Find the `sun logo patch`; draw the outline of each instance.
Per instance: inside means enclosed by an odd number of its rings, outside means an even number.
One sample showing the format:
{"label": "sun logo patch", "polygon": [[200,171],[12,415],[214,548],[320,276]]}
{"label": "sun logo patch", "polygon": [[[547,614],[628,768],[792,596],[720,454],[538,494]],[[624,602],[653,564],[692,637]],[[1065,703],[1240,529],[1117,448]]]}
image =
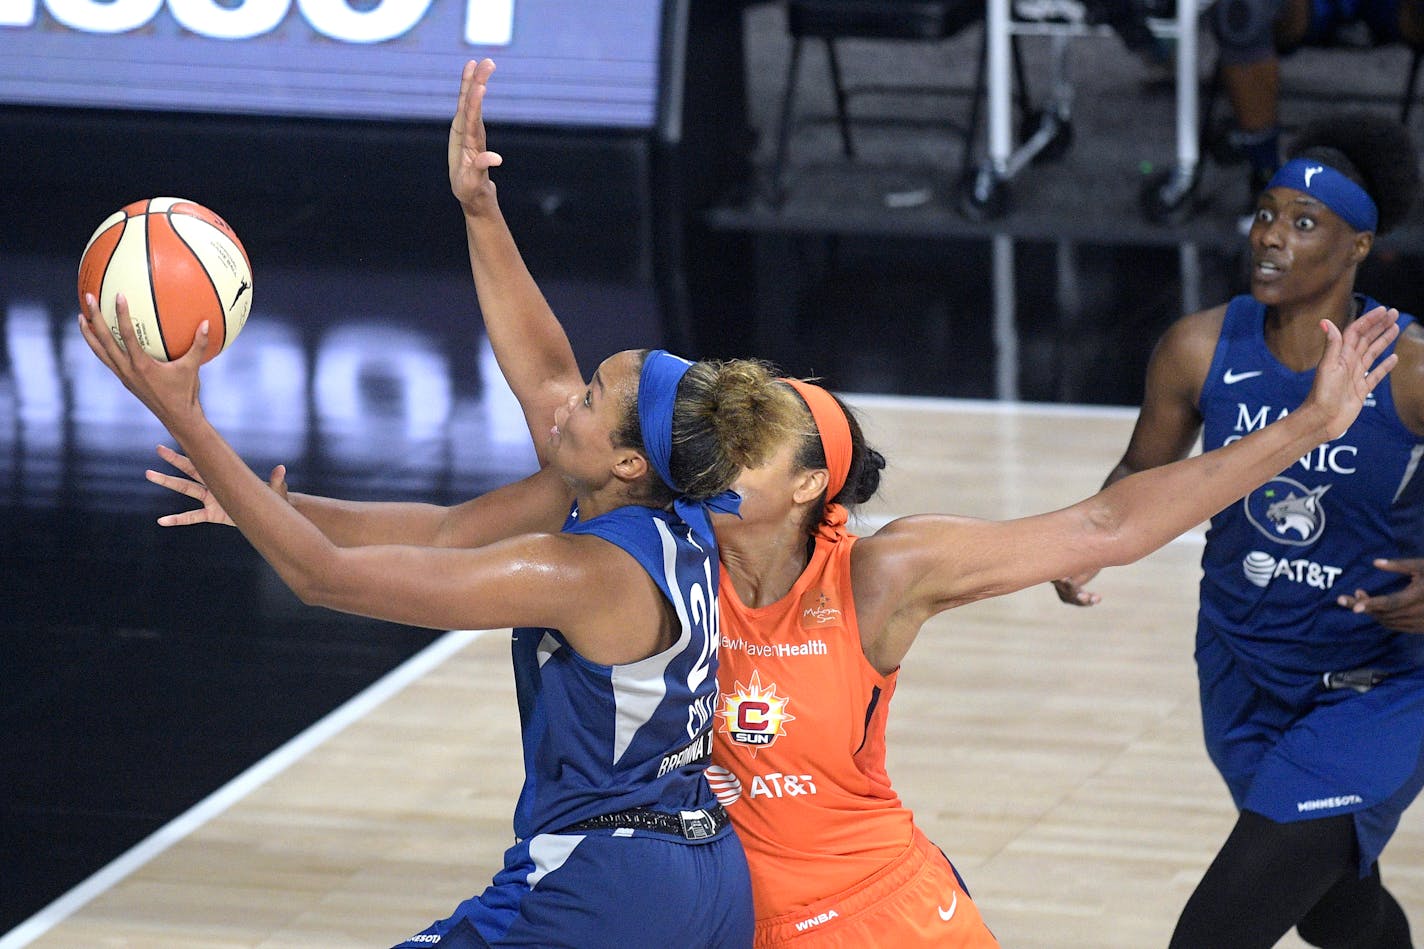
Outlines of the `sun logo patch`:
{"label": "sun logo patch", "polygon": [[723,694],[723,704],[719,713],[723,718],[722,730],[734,744],[749,747],[754,758],[759,749],[769,747],[783,734],[785,725],[797,718],[786,711],[790,698],[778,696],[775,684],[765,687],[761,684],[758,671],[754,671],[748,684],[737,682],[732,690]]}

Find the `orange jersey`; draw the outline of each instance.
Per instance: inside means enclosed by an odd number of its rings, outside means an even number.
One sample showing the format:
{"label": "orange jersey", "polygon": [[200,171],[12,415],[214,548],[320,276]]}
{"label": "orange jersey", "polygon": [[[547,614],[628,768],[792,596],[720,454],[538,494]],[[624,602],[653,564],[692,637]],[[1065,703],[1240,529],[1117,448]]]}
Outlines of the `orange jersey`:
{"label": "orange jersey", "polygon": [[755,610],[742,605],[724,568],[720,585],[721,639],[713,765],[706,774],[741,838],[750,863],[757,920],[780,917],[862,884],[905,853],[914,836],[913,817],[892,788],[885,767],[885,728],[897,675],[881,676],[864,657],[851,589],[850,554],[856,538],[847,534],[839,543],[817,536],[811,561],[790,592],[778,602]]}

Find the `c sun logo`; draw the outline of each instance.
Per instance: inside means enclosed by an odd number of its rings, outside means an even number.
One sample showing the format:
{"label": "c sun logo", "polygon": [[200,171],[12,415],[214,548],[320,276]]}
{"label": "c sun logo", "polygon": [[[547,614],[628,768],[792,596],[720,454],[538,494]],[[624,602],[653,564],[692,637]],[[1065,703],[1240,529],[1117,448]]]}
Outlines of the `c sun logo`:
{"label": "c sun logo", "polygon": [[719,713],[723,718],[722,731],[727,734],[733,743],[749,747],[754,758],[759,749],[771,746],[784,732],[784,725],[796,719],[786,711],[790,698],[778,696],[775,684],[763,688],[759,678],[759,672],[754,671],[748,684],[736,683],[734,688],[723,695],[723,704]]}

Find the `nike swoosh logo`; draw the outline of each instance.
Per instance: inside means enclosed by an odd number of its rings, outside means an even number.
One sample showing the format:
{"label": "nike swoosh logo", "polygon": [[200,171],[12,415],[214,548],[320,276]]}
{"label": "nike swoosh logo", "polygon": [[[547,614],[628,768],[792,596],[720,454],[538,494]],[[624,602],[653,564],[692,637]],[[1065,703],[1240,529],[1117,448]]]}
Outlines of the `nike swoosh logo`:
{"label": "nike swoosh logo", "polygon": [[938,914],[942,921],[949,922],[954,916],[957,909],[957,893],[953,894],[951,904],[947,911],[944,907],[937,907]]}
{"label": "nike swoosh logo", "polygon": [[1231,385],[1237,382],[1256,377],[1262,374],[1262,370],[1247,371],[1238,373],[1228,368],[1221,379],[1227,385]]}

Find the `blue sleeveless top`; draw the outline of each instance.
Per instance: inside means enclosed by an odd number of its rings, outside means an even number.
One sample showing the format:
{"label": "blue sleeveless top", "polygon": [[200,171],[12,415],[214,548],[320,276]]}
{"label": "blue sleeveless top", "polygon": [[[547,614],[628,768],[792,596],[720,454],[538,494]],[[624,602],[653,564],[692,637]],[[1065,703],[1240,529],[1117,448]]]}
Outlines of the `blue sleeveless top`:
{"label": "blue sleeveless top", "polygon": [[[1418,471],[1424,440],[1407,429],[1396,414],[1388,376],[1371,395],[1357,420],[1342,437],[1318,447],[1267,483],[1212,518],[1203,557],[1198,636],[1220,636],[1255,685],[1293,707],[1318,689],[1323,673],[1371,666],[1389,672],[1424,666],[1424,637],[1388,631],[1372,619],[1337,606],[1334,597],[1360,589],[1379,595],[1401,587],[1406,578],[1373,568],[1373,557],[1418,557],[1424,544],[1424,479]],[[1287,414],[1305,401],[1316,371],[1293,372],[1271,355],[1264,338],[1265,306],[1248,295],[1231,300],[1200,400],[1204,451],[1223,446]],[[1367,298],[1359,298],[1365,313],[1379,304]],[[1401,331],[1415,318],[1400,314]]]}
{"label": "blue sleeveless top", "polygon": [[514,629],[512,647],[526,774],[514,817],[514,832],[522,840],[563,829],[586,818],[636,807],[651,808],[670,813],[712,807],[716,802],[703,775],[711,750],[719,629],[717,603],[717,549],[698,538],[675,514],[629,505],[580,523],[575,507],[562,531],[601,537],[626,551],[640,563],[671,602],[681,625],[680,635],[667,650],[634,663],[612,666],[596,664],[577,654],[557,629]]}

